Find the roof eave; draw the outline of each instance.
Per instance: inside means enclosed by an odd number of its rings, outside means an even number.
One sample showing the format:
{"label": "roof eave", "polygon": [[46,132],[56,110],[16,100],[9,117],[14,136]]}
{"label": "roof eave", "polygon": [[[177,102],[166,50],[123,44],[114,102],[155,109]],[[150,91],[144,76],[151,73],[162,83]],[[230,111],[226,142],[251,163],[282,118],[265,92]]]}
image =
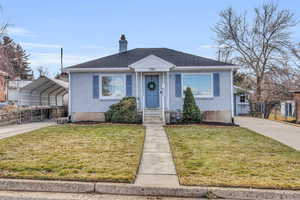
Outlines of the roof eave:
{"label": "roof eave", "polygon": [[103,67],[99,68],[67,68],[63,70],[66,72],[114,72],[131,71],[133,70],[128,67]]}
{"label": "roof eave", "polygon": [[228,65],[224,66],[177,66],[176,65],[175,70],[226,70],[230,69],[231,70],[235,69],[239,69],[240,67],[241,66],[231,65]]}

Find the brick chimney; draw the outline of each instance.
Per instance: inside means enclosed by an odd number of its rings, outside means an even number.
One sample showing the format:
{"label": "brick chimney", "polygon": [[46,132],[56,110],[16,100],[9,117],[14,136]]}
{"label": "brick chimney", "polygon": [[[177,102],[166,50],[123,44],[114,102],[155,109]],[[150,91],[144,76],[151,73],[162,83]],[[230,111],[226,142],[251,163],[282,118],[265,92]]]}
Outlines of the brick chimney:
{"label": "brick chimney", "polygon": [[119,42],[119,53],[126,52],[127,50],[127,45],[128,43],[124,34],[122,34],[120,39]]}

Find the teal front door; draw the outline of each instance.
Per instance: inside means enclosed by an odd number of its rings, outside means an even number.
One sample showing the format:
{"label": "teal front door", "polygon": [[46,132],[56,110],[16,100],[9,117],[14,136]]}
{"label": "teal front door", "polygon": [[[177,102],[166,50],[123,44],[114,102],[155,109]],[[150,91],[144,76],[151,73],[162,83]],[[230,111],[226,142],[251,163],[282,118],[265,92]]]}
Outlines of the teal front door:
{"label": "teal front door", "polygon": [[159,76],[157,75],[146,75],[145,78],[145,100],[146,108],[158,108],[159,106]]}

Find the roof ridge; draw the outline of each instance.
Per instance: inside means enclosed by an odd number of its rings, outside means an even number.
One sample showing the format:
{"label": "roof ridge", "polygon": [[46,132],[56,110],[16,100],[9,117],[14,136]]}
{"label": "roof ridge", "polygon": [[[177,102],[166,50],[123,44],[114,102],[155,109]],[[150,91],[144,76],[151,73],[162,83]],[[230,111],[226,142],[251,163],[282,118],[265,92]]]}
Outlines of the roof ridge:
{"label": "roof ridge", "polygon": [[178,66],[234,66],[233,64],[222,62],[211,58],[207,58],[189,53],[187,53],[177,50],[164,47],[158,48],[134,48],[124,52],[120,52],[91,60],[89,61],[68,67],[69,68],[97,68],[112,67],[110,68],[119,67],[127,67],[131,64],[152,54]]}

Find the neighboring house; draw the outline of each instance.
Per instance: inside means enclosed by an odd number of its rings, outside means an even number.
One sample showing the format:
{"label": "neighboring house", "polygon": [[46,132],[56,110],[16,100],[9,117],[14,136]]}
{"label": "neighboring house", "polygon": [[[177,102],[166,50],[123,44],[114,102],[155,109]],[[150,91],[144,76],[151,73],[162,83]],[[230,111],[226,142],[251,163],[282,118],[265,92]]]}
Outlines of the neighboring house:
{"label": "neighboring house", "polygon": [[7,87],[8,73],[5,72],[0,70],[0,102],[6,102],[7,98]]}
{"label": "neighboring house", "polygon": [[295,104],[295,111],[296,123],[299,123],[300,125],[300,87],[299,89],[295,89],[290,92],[293,93]]}
{"label": "neighboring house", "polygon": [[184,95],[184,91],[188,86],[191,87],[197,103],[201,111],[203,111],[205,121],[231,123],[233,115],[233,70],[239,68],[234,65],[166,48],[138,48],[127,51],[127,41],[122,34],[119,44],[119,53],[66,68],[66,70],[69,74],[69,114],[72,121],[92,120],[93,121],[105,121],[104,113],[108,110],[110,105],[118,102],[122,97],[129,96],[133,96],[137,98],[138,110],[143,112],[143,119],[146,119],[148,115],[158,114],[163,122],[168,122],[170,112],[182,110]]}
{"label": "neighboring house", "polygon": [[22,80],[19,78],[14,79],[16,80],[10,80],[8,81],[7,94],[7,100],[9,103],[18,104],[18,98],[21,87],[22,88],[24,87],[33,81],[29,80]]}
{"label": "neighboring house", "polygon": [[249,115],[250,113],[250,107],[249,96],[249,92],[246,90],[242,88],[235,86],[234,87],[234,115],[236,116],[245,115]]}

